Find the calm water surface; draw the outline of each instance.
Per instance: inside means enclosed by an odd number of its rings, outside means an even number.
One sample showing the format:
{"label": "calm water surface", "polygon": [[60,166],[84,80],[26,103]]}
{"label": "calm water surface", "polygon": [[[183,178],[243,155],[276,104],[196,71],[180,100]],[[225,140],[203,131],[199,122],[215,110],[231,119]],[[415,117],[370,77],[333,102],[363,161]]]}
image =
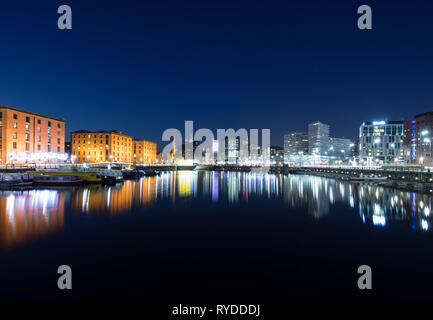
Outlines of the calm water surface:
{"label": "calm water surface", "polygon": [[[158,177],[149,177],[112,186],[99,186],[21,191],[0,191],[0,298],[67,298],[72,297],[170,299],[174,301],[189,299],[248,299],[263,300],[297,298],[363,297],[368,298],[433,298],[433,277],[432,198],[428,195],[311,176],[291,175],[265,175],[250,173],[197,172],[166,172]],[[373,272],[373,291],[367,292],[357,290],[357,267],[363,264],[371,265]],[[71,265],[73,272],[73,290],[66,292],[57,290],[57,267],[63,264]]]}

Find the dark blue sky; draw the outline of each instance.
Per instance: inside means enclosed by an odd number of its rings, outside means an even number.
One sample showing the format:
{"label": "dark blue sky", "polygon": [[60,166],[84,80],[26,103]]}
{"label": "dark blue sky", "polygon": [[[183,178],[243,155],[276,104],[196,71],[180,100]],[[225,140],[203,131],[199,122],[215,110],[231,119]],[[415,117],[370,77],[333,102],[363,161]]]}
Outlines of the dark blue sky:
{"label": "dark blue sky", "polygon": [[[331,125],[331,135],[355,138],[361,122],[381,119],[400,120],[433,109],[433,3],[426,1],[325,1],[321,0],[285,1],[224,0],[170,1],[158,0],[124,1],[38,1],[4,0],[0,5],[0,104],[65,118],[67,122],[67,132],[80,129],[119,129],[129,135],[159,141],[164,129],[174,127],[183,130],[184,120],[194,120],[196,128],[271,128],[272,143],[282,145],[282,135],[287,132],[305,130],[308,123],[319,120]],[[373,31],[357,30],[357,7],[367,3],[373,8]],[[73,31],[57,30],[57,7],[62,4],[71,5],[73,12]]]}

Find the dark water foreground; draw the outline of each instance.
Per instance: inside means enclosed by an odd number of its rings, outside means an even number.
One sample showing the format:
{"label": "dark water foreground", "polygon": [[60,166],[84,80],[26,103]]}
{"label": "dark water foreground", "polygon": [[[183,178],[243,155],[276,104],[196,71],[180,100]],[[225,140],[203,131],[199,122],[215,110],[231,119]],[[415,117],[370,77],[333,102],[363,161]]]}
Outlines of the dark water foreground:
{"label": "dark water foreground", "polygon": [[[0,191],[0,298],[138,298],[178,302],[241,299],[247,303],[298,298],[433,298],[433,271],[432,198],[426,195],[367,185],[353,184],[312,176],[257,175],[252,173],[194,172],[170,172],[157,177],[151,177],[110,187],[101,186],[58,189],[39,189],[28,191]],[[357,287],[357,267],[366,264],[372,267],[373,274],[373,291],[360,291]],[[73,289],[67,292],[57,289],[57,266],[70,264],[73,274]]]}

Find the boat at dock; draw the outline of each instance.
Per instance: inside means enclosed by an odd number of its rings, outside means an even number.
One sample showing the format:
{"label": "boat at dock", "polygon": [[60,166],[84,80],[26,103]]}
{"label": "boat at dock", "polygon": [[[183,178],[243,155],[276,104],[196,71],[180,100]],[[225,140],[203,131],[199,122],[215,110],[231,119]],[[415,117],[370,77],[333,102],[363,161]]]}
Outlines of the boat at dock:
{"label": "boat at dock", "polygon": [[160,171],[152,170],[148,171],[146,171],[145,174],[146,177],[158,176],[162,173]]}
{"label": "boat at dock", "polygon": [[34,177],[33,184],[36,186],[71,186],[80,185],[84,183],[85,182],[78,177],[79,176],[63,175],[35,175]]}
{"label": "boat at dock", "polygon": [[126,170],[122,170],[123,179],[128,180],[140,179],[141,178],[145,176],[146,174],[143,170],[133,169],[134,170],[124,169]]}
{"label": "boat at dock", "polygon": [[70,170],[58,171],[43,170],[39,171],[36,171],[32,173],[36,176],[42,175],[51,176],[72,176],[77,177],[85,183],[89,184],[94,183],[100,183],[102,182],[102,178],[98,174],[97,172],[89,171],[74,171]]}
{"label": "boat at dock", "polygon": [[0,173],[0,189],[9,189],[18,188],[29,187],[33,184],[34,176],[32,173]]}
{"label": "boat at dock", "polygon": [[96,172],[101,179],[103,184],[113,184],[121,182],[125,179],[124,178],[121,170],[107,169],[95,169],[94,171]]}

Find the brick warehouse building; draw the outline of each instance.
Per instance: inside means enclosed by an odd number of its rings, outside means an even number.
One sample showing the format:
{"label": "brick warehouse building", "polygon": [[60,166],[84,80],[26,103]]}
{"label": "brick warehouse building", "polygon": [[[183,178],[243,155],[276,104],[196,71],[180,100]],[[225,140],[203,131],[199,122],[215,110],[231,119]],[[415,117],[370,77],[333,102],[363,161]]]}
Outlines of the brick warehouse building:
{"label": "brick warehouse building", "polygon": [[45,163],[49,162],[66,160],[66,155],[64,154],[65,132],[65,120],[63,119],[46,116],[6,106],[0,106],[0,164],[25,163],[33,163],[40,162]]}
{"label": "brick warehouse building", "polygon": [[157,153],[157,144],[154,142],[149,141],[140,139],[133,139],[133,148],[134,162],[138,164],[152,164],[156,163]]}
{"label": "brick warehouse building", "polygon": [[71,133],[71,160],[76,163],[93,163],[106,162],[129,163],[133,163],[132,148],[132,137],[125,135],[120,131],[115,130],[111,131],[94,131],[80,130]]}

